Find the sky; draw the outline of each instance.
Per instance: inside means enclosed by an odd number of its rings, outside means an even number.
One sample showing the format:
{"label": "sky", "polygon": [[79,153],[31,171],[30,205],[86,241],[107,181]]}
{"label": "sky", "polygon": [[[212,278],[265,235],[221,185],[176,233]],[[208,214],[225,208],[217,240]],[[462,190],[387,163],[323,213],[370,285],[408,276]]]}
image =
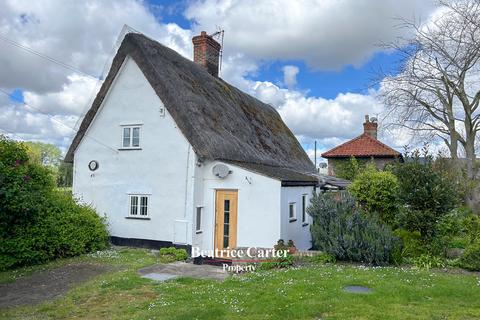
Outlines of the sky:
{"label": "sky", "polygon": [[381,46],[409,35],[413,31],[399,27],[399,18],[427,21],[437,9],[432,0],[307,0],[295,1],[273,0],[230,0],[148,1],[126,0],[107,1],[17,0],[0,0],[0,131],[15,139],[43,141],[56,144],[64,151],[68,148],[82,115],[88,110],[118,45],[117,40],[125,24],[170,47],[186,57],[192,59],[191,37],[204,30],[211,34],[220,28],[225,31],[221,77],[242,90],[275,107],[312,158],[314,141],[318,142],[318,154],[362,133],[362,124],[365,114],[380,118],[380,139],[399,150],[411,141],[408,134],[392,134],[382,129],[382,121],[386,108],[377,97],[379,73],[395,74],[399,64],[399,55]]}

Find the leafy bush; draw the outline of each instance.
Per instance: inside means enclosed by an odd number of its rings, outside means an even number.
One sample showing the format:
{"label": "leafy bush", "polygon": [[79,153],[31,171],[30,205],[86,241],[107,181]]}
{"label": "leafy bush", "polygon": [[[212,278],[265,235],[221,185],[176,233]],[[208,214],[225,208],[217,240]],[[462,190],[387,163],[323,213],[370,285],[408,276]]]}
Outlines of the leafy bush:
{"label": "leafy bush", "polygon": [[4,269],[18,266],[42,263],[51,259],[76,255],[105,248],[108,243],[108,235],[104,221],[89,207],[77,205],[71,196],[54,191],[54,183],[50,170],[30,161],[25,146],[19,143],[0,137],[0,264],[0,269]]}
{"label": "leafy bush", "polygon": [[441,172],[434,170],[432,162],[427,159],[426,163],[422,163],[415,157],[412,162],[399,164],[393,167],[393,172],[397,177],[399,184],[399,197],[402,202],[414,210],[418,210],[422,211],[429,210],[437,213],[441,215],[448,213],[459,203],[459,197],[457,192],[450,180]]}
{"label": "leafy bush", "polygon": [[458,203],[458,194],[448,179],[439,172],[435,171],[432,166],[431,162],[421,163],[417,159],[412,162],[395,165],[392,170],[397,177],[399,185],[399,201],[404,205],[398,216],[397,223],[400,227],[410,231],[419,231],[424,240],[431,240],[435,235],[437,221],[443,216],[451,211]]}
{"label": "leafy bush", "polygon": [[282,257],[274,259],[275,260],[261,262],[259,265],[259,269],[262,270],[268,270],[278,268],[287,268],[293,265],[294,263],[294,256],[290,254],[287,254],[286,257]]}
{"label": "leafy bush", "polygon": [[305,260],[309,262],[323,264],[328,263],[332,263],[336,262],[336,260],[334,256],[330,254],[323,252],[321,252],[312,256],[306,257],[306,259]]}
{"label": "leafy bush", "polygon": [[421,237],[420,232],[416,231],[412,232],[402,229],[398,229],[393,232],[395,236],[399,238],[402,242],[401,255],[402,258],[412,258],[417,257],[425,253],[426,249],[422,241]]}
{"label": "leafy bush", "polygon": [[344,159],[332,159],[328,161],[332,161],[332,165],[334,166],[335,174],[337,177],[351,181],[355,179],[358,174],[362,171],[366,164],[365,160],[360,162],[359,164],[359,160],[352,156],[348,161]]}
{"label": "leafy bush", "polygon": [[424,269],[428,270],[432,268],[441,268],[445,267],[445,263],[444,263],[443,259],[437,256],[432,256],[428,254],[423,254],[418,257],[414,259],[413,260],[414,266],[420,269]]}
{"label": "leafy bush", "polygon": [[460,259],[459,264],[462,268],[473,271],[480,271],[480,241],[474,243],[467,247],[463,255]]}
{"label": "leafy bush", "polygon": [[159,251],[159,255],[169,261],[184,261],[188,258],[188,254],[186,250],[184,249],[178,249],[174,247],[171,247],[167,248],[161,248]]}
{"label": "leafy bush", "polygon": [[383,265],[390,262],[394,251],[398,243],[387,226],[383,225],[372,215],[368,216],[355,208],[353,200],[348,197],[342,201],[338,201],[330,194],[326,193],[321,195],[314,195],[308,208],[308,213],[312,216],[314,221],[311,230],[314,244],[316,248],[332,255],[341,260],[359,261],[377,265]]}
{"label": "leafy bush", "polygon": [[360,202],[367,212],[375,212],[379,214],[382,221],[391,225],[394,221],[398,206],[398,200],[397,196],[398,190],[398,185],[397,178],[392,173],[383,171],[376,171],[376,169],[370,166],[362,173],[360,173],[350,186],[348,190],[356,200]]}
{"label": "leafy bush", "polygon": [[471,214],[472,215],[467,216],[463,222],[463,225],[466,235],[467,238],[470,243],[474,243],[480,241],[480,216]]}

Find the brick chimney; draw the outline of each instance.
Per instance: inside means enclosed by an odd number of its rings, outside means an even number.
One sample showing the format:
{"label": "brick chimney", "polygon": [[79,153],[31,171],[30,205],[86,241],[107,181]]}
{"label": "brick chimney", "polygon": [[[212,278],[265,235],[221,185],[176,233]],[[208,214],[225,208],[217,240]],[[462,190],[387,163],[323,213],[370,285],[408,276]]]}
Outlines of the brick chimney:
{"label": "brick chimney", "polygon": [[374,118],[370,119],[369,116],[370,115],[365,115],[365,121],[363,124],[364,129],[364,133],[376,139],[377,139],[377,135],[378,125],[377,120]]}
{"label": "brick chimney", "polygon": [[204,31],[202,31],[200,35],[193,37],[192,40],[194,48],[194,61],[205,68],[212,76],[218,77],[219,67],[219,57],[221,46],[220,44]]}

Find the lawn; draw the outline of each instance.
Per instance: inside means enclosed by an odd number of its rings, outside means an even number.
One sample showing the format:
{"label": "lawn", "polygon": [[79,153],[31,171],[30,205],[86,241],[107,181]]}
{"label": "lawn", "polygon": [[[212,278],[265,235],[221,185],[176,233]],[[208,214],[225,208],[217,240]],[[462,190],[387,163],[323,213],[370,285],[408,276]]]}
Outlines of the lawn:
{"label": "lawn", "polygon": [[[160,283],[141,278],[136,273],[137,268],[159,262],[148,250],[132,249],[121,249],[60,261],[43,267],[27,268],[0,274],[0,281],[4,282],[36,271],[70,263],[85,262],[105,264],[111,266],[112,270],[72,289],[66,296],[40,305],[0,310],[0,319],[69,319],[74,318],[97,319],[294,319],[480,319],[480,279],[478,275],[439,271],[423,271],[406,268],[386,268],[343,265],[318,265],[279,270],[263,271],[230,277],[223,282],[182,278]],[[342,288],[348,285],[366,285],[374,290],[369,294],[355,294],[344,292]]]}

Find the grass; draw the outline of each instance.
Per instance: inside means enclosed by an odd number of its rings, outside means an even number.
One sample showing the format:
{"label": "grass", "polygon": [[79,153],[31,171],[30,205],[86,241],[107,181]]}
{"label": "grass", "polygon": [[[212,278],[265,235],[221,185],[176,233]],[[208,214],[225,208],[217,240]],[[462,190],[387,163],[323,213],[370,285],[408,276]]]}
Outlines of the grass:
{"label": "grass", "polygon": [[[442,271],[424,271],[407,268],[383,268],[343,265],[319,265],[280,270],[261,271],[232,277],[223,282],[182,278],[160,283],[140,278],[135,271],[143,266],[159,262],[157,258],[145,250],[125,249],[81,257],[51,264],[44,268],[49,268],[74,261],[85,261],[112,265],[114,271],[102,275],[73,289],[64,297],[36,306],[22,307],[0,311],[0,319],[68,319],[73,318],[98,319],[311,319],[480,319],[480,278],[472,274],[455,274]],[[353,294],[344,292],[342,288],[348,285],[366,285],[374,290],[371,294]],[[0,275],[0,279],[7,281],[18,276],[19,272],[11,271]],[[20,274],[35,272],[35,268],[26,268]]]}

